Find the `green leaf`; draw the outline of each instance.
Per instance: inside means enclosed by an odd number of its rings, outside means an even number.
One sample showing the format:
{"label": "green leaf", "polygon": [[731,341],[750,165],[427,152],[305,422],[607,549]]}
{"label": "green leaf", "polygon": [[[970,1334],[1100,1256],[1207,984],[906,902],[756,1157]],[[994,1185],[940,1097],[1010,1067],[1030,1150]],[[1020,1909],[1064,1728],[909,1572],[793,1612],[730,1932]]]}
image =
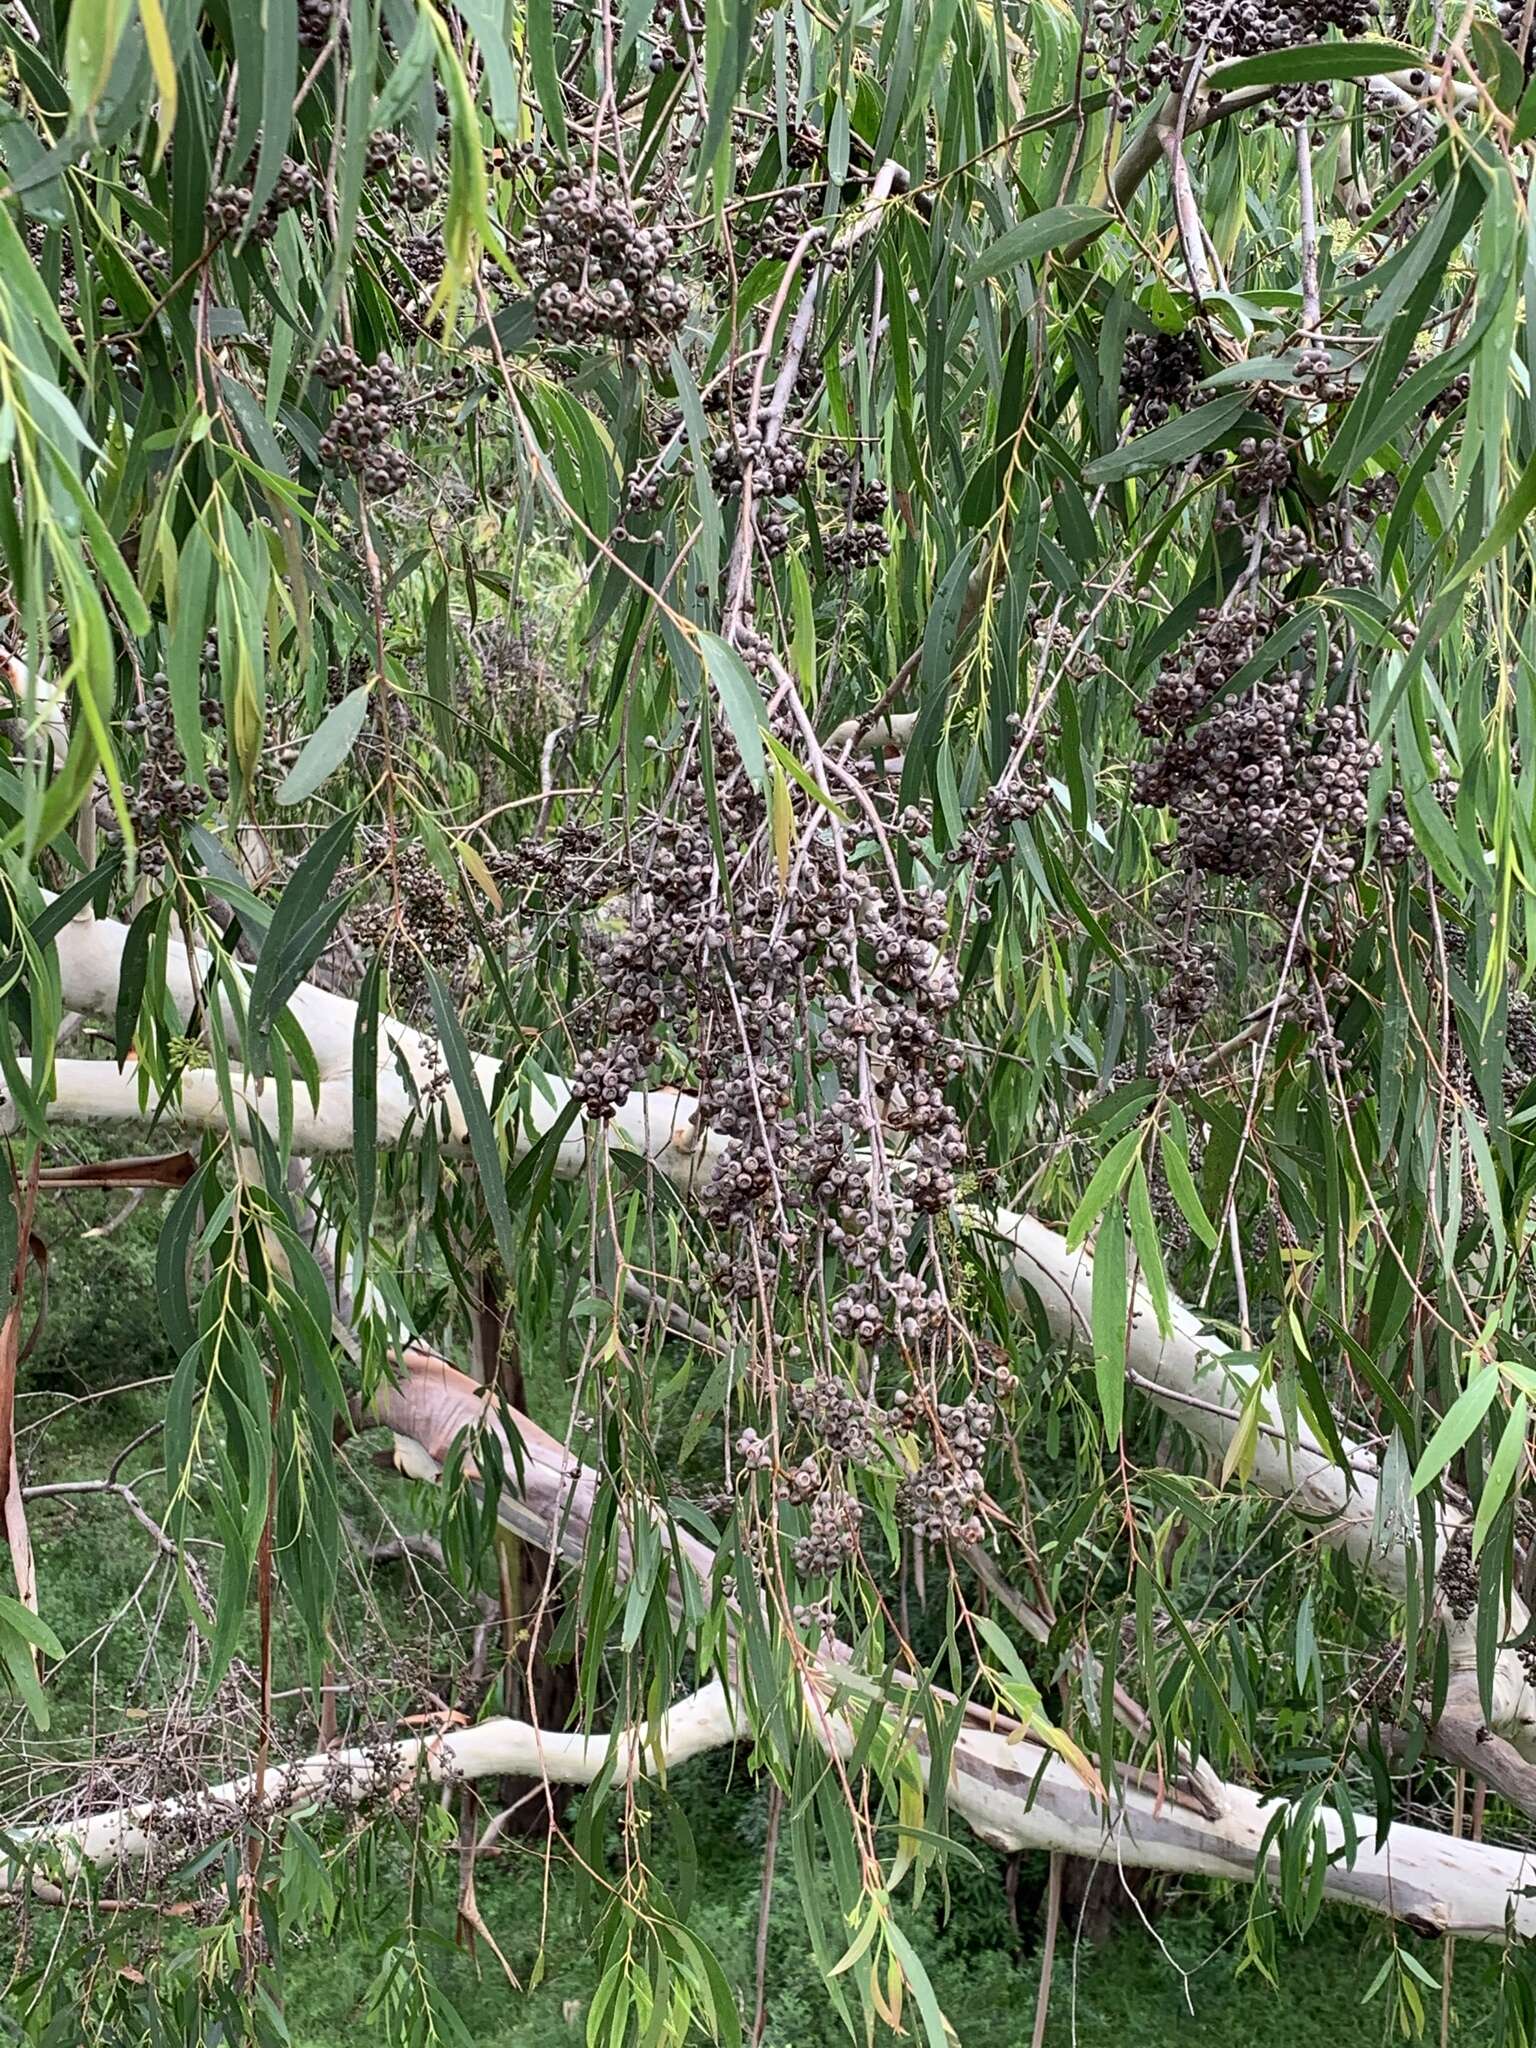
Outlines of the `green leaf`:
{"label": "green leaf", "polygon": [[432,1006],[451,1081],[467,1131],[481,1189],[506,1274],[510,1278],[517,1273],[516,1247],[500,1150],[485,1099],[451,994],[433,966],[428,966],[427,979]]}
{"label": "green leaf", "polygon": [[885,1932],[887,1941],[917,2002],[929,2048],[955,2048],[956,2036],[943,2015],[926,1969],[911,1942],[892,1918],[887,1918]]}
{"label": "green leaf", "polygon": [[157,164],[169,142],[175,125],[178,98],[177,65],[161,0],[138,0],[139,11],[151,64],[160,94],[159,120],[160,140],[156,154]]}
{"label": "green leaf", "polygon": [[114,1016],[114,1053],[120,1071],[127,1061],[137,1029],[147,977],[152,939],[169,901],[159,896],[145,904],[134,917],[123,946]]}
{"label": "green leaf", "polygon": [[1490,1362],[1481,1366],[1468,1382],[1433,1434],[1420,1459],[1412,1477],[1412,1489],[1417,1495],[1440,1474],[1477,1429],[1498,1391],[1501,1377],[1497,1363]]}
{"label": "green leaf", "polygon": [[1202,404],[1161,426],[1133,437],[1127,444],[1087,464],[1082,471],[1084,483],[1092,487],[1114,483],[1150,470],[1167,471],[1214,447],[1243,414],[1249,402],[1246,393],[1239,393]]}
{"label": "green leaf", "polygon": [[260,143],[256,173],[251,183],[250,220],[258,218],[272,196],[287,150],[298,80],[299,32],[297,0],[264,0],[260,10]]}
{"label": "green leaf", "polygon": [[277,802],[288,807],[305,802],[348,757],[367,718],[373,685],[364,683],[336,704],[304,745],[297,761],[275,793]]}
{"label": "green leaf", "polygon": [[761,734],[767,718],[756,686],[740,655],[724,641],[708,632],[699,632],[698,639],[702,661],[720,699],[725,718],[748,774],[759,789],[765,785],[766,767]]}
{"label": "green leaf", "polygon": [[1201,1201],[1189,1162],[1186,1137],[1181,1116],[1178,1129],[1166,1128],[1160,1132],[1160,1154],[1168,1187],[1186,1222],[1205,1246],[1214,1251],[1218,1241],[1218,1234]]}
{"label": "green leaf", "polygon": [[1013,227],[982,251],[966,272],[962,284],[970,286],[1035,260],[1060,246],[1080,241],[1093,241],[1114,223],[1114,215],[1090,205],[1064,205],[1048,208]]}
{"label": "green leaf", "polygon": [[525,36],[532,67],[534,86],[540,110],[556,152],[563,156],[568,146],[562,87],[556,52],[552,0],[527,0]]}
{"label": "green leaf", "polygon": [[449,609],[449,587],[446,578],[434,595],[426,616],[424,645],[428,698],[434,733],[444,753],[451,754],[454,746],[454,704],[452,646]]}
{"label": "green leaf", "polygon": [[289,880],[274,911],[251,982],[247,1001],[248,1057],[253,1074],[260,1076],[265,1070],[266,1045],[274,1017],[319,956],[346,907],[345,897],[326,903],[326,895],[350,845],[356,822],[355,813],[346,813],[319,835]]}
{"label": "green leaf", "polygon": [[64,40],[66,76],[70,108],[76,127],[83,127],[102,99],[130,13],[129,0],[71,0]]}
{"label": "green leaf", "polygon": [[1527,1394],[1521,1393],[1517,1397],[1486,1475],[1474,1522],[1471,1553],[1474,1560],[1479,1555],[1493,1521],[1506,1498],[1523,1454],[1529,1413]]}
{"label": "green leaf", "polygon": [[516,137],[518,117],[518,99],[516,75],[509,51],[510,31],[504,0],[458,0],[457,10],[466,22],[480,51],[490,92],[493,122],[499,133]]}
{"label": "green leaf", "polygon": [[377,953],[369,960],[359,992],[354,1022],[352,1111],[353,1127],[353,1154],[357,1199],[356,1229],[360,1246],[368,1247],[377,1180],[377,1109],[380,1044],[379,1024],[382,959]]}
{"label": "green leaf", "polygon": [[1235,59],[1212,68],[1204,79],[1207,92],[1219,94],[1259,85],[1276,85],[1315,80],[1348,80],[1428,67],[1428,60],[1411,47],[1383,40],[1362,38],[1358,40],[1304,44]]}
{"label": "green leaf", "polygon": [[52,1629],[41,1617],[11,1596],[0,1593],[0,1625],[6,1626],[49,1657],[58,1661],[65,1656],[65,1650]]}
{"label": "green leaf", "polygon": [[1118,1444],[1123,1423],[1128,1312],[1126,1241],[1126,1216],[1118,1196],[1106,1211],[1096,1240],[1092,1274],[1091,1319],[1096,1387],[1109,1445]]}
{"label": "green leaf", "polygon": [[1132,1162],[1139,1152],[1143,1136],[1143,1126],[1137,1125],[1122,1135],[1096,1169],[1082,1198],[1068,1225],[1066,1240],[1069,1249],[1075,1249],[1083,1243],[1110,1198],[1119,1192],[1130,1172]]}
{"label": "green leaf", "polygon": [[73,339],[59,317],[58,309],[39,276],[8,208],[0,206],[0,277],[72,368],[80,374],[81,366]]}
{"label": "green leaf", "polygon": [[1141,1277],[1151,1295],[1160,1335],[1166,1339],[1172,1331],[1170,1294],[1143,1161],[1138,1157],[1131,1177],[1128,1207],[1132,1236]]}
{"label": "green leaf", "polygon": [[45,1732],[50,1724],[50,1713],[46,1696],[38,1680],[34,1657],[30,1645],[19,1640],[17,1635],[0,1618],[0,1661],[8,1673],[12,1689],[18,1694],[36,1726]]}

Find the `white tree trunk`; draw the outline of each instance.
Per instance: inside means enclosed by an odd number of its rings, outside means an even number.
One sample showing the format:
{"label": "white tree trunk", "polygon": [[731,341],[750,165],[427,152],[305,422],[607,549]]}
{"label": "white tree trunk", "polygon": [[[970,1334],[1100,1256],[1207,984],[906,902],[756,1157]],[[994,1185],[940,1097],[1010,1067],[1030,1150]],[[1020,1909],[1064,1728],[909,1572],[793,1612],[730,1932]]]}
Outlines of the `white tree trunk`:
{"label": "white tree trunk", "polygon": [[[1339,1547],[1401,1597],[1412,1565],[1406,1530],[1384,1514],[1372,1458],[1345,1437],[1348,1471],[1342,1470],[1304,1422],[1292,1443],[1272,1396],[1261,1409],[1251,1483],[1306,1518],[1324,1542]],[[1189,1311],[1176,1304],[1170,1336],[1161,1338],[1149,1297],[1137,1290],[1127,1361],[1141,1387],[1175,1420],[1221,1458],[1233,1442],[1255,1380],[1254,1367],[1230,1356]],[[1028,1214],[957,1211],[957,1221],[995,1243],[1007,1282],[1022,1306],[1024,1288],[1039,1298],[1052,1331],[1065,1343],[1087,1337],[1093,1264],[1087,1249],[1070,1252],[1060,1234]],[[292,997],[290,1011],[311,1044],[322,1080],[316,1104],[300,1084],[295,1088],[293,1142],[299,1152],[350,1150],[355,1003],[307,984]],[[634,1092],[609,1125],[609,1142],[642,1155],[684,1193],[702,1188],[731,1141],[696,1128],[697,1103],[690,1095],[666,1089]],[[64,1004],[72,1009],[110,1016],[115,1008],[126,927],[113,919],[79,919],[56,939]],[[57,1060],[49,1115],[65,1122],[138,1122],[147,1114],[134,1066],[121,1075],[109,1062]],[[377,1093],[378,1141],[396,1142],[420,1113],[398,1070],[403,1063],[423,1089],[443,1065],[433,1040],[394,1019],[382,1018]],[[1502,1651],[1495,1672],[1493,1725],[1525,1755],[1536,1757],[1536,1695],[1515,1652]],[[194,1069],[182,1076],[179,1102],[161,1122],[195,1129],[222,1128],[226,1118],[213,1073]],[[552,1128],[570,1098],[564,1081],[551,1077],[548,1094],[531,1086],[511,1143],[519,1157]],[[192,1013],[197,992],[187,948],[172,945],[168,969],[170,998],[184,1016]],[[276,1128],[275,1090],[236,1076],[240,1109]],[[575,1179],[588,1156],[580,1123],[561,1142],[557,1173]],[[1465,1672],[1476,1658],[1470,1629],[1450,1629],[1453,1667]],[[488,1098],[500,1068],[495,1060],[479,1054],[475,1072]],[[1449,1504],[1440,1513],[1441,1548],[1466,1517]],[[451,1092],[444,1105],[456,1141],[465,1142],[463,1115]],[[1504,1632],[1517,1636],[1529,1617],[1516,1599]],[[205,979],[209,963],[198,957],[197,983]]]}
{"label": "white tree trunk", "polygon": [[[9,1831],[21,1854],[0,1864],[0,1897],[25,1891],[34,1870],[45,1882],[68,1879],[83,1866],[121,1870],[144,1864],[164,1840],[182,1861],[187,1842],[288,1813],[347,1810],[414,1785],[516,1774],[550,1783],[589,1784],[607,1769],[615,1776],[663,1774],[697,1756],[751,1736],[718,1680],[670,1709],[656,1729],[600,1735],[545,1730],[505,1717],[388,1745],[323,1752],[210,1787],[202,1795],[136,1802],[83,1818]],[[955,1745],[946,1802],[981,1838],[998,1849],[1060,1851],[1126,1868],[1143,1868],[1243,1881],[1251,1879],[1270,1814],[1254,1793],[1230,1784],[1217,1787],[1221,1812],[1212,1820],[1135,1786],[1102,1804],[1061,1759],[984,1726],[967,1725]],[[1397,1824],[1377,1851],[1372,1816],[1357,1813],[1353,1860],[1330,1861],[1323,1884],[1326,1897],[1397,1920],[1419,1932],[1494,1941],[1536,1935],[1536,1861],[1519,1852]],[[851,1731],[825,1693],[806,1717],[821,1739],[846,1754],[854,1745]],[[1347,1847],[1339,1814],[1325,1808],[1319,1814],[1331,1856]]]}

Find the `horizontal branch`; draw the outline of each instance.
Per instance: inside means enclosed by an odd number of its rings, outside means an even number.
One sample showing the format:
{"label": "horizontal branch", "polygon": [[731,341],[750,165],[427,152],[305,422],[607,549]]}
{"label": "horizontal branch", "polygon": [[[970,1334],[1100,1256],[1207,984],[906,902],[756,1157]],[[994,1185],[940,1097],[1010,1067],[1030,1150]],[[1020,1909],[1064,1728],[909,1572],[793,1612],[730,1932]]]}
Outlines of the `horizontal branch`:
{"label": "horizontal branch", "polygon": [[[589,1784],[599,1777],[659,1774],[752,1734],[724,1682],[717,1679],[671,1709],[655,1728],[601,1735],[551,1731],[506,1716],[428,1736],[313,1755],[175,1799],[133,1802],[96,1815],[11,1831],[21,1854],[0,1865],[0,1896],[26,1889],[39,1862],[42,1879],[149,1860],[162,1837],[184,1846],[189,1833],[266,1824],[290,1812],[348,1812],[416,1784],[512,1775],[553,1783]],[[1115,1865],[1238,1880],[1251,1878],[1274,1811],[1255,1792],[1202,1775],[1211,1810],[1199,1813],[1135,1782],[1101,1798],[1062,1760],[973,1708],[967,1712],[952,1753],[944,1801],[979,1837],[998,1849],[1060,1851]],[[1317,1814],[1328,1841],[1325,1896],[1393,1919],[1419,1932],[1491,1940],[1536,1934],[1535,1862],[1521,1853],[1395,1824],[1377,1849],[1372,1817],[1356,1812],[1351,1830],[1332,1808]],[[414,1353],[401,1383],[382,1391],[376,1413],[394,1429],[400,1464],[419,1478],[436,1477],[449,1445],[467,1428],[498,1429],[486,1390],[429,1353]],[[514,1525],[569,1556],[583,1553],[598,1477],[528,1419],[514,1417],[522,1442],[521,1481],[507,1458],[502,1508],[520,1510]],[[832,1751],[851,1753],[855,1735],[841,1707],[836,1657],[824,1660],[802,1702],[806,1726]],[[705,1546],[677,1532],[682,1565],[708,1575],[714,1560]],[[925,1770],[923,1742],[909,1724],[907,1733]],[[627,1542],[617,1558],[621,1577],[630,1569]]]}

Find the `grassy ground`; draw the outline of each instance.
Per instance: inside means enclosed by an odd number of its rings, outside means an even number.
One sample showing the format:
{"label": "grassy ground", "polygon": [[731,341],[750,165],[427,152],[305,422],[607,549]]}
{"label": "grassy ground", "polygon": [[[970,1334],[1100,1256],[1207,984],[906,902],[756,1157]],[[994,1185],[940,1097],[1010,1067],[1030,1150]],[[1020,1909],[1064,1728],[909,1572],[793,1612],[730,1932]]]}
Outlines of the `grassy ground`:
{"label": "grassy ground", "polygon": [[[1047,2048],[1339,2048],[1342,2035],[1363,2043],[1396,2038],[1385,1994],[1361,2005],[1387,1954],[1386,1937],[1357,1918],[1328,1914],[1304,1943],[1278,1943],[1280,1989],[1236,1968],[1243,1901],[1194,1891],[1158,1911],[1151,1936],[1134,1917],[1102,1942],[1076,1945],[1066,1924],[1055,1970]],[[1021,1872],[1021,1937],[1009,1922],[1000,1859],[986,1857],[979,1869],[957,1878],[951,1916],[921,1909],[907,1920],[953,2027],[966,2048],[1029,2048],[1039,1974],[1037,1896],[1045,1869],[1032,1858]],[[532,1991],[513,1991],[488,1955],[477,1964],[445,1947],[436,1964],[479,2048],[581,2048],[592,1978],[563,1885],[551,1888],[543,1980]],[[703,1877],[695,1923],[751,2011],[763,1817],[761,1796],[712,1762],[692,1771],[684,1800],[698,1837]],[[847,2040],[815,1976],[786,1867],[780,1871],[771,1918],[765,2041],[772,2048],[831,2048]],[[360,1943],[301,1962],[292,1972],[288,2012],[297,2048],[326,2048],[351,2039],[371,1971],[365,1947]],[[511,1966],[526,1986],[539,1955],[543,1858],[523,1851],[514,1867],[483,1882],[480,1902]],[[1461,1947],[1454,1957],[1451,2042],[1488,2044],[1494,2039],[1498,1965],[1488,1952]],[[1415,1953],[1432,1974],[1444,1967],[1444,1954],[1415,1943]],[[1432,2039],[1438,2032],[1438,1994],[1427,1991]]]}
{"label": "grassy ground", "polygon": [[[1106,1941],[1078,1940],[1072,1912],[1064,1921],[1053,1983],[1048,2048],[1338,2048],[1342,2028],[1367,2041],[1395,2038],[1389,1991],[1361,2003],[1391,1951],[1387,1933],[1356,1917],[1326,1913],[1305,1943],[1276,1942],[1278,1989],[1239,1964],[1246,1895],[1196,1884],[1151,1902],[1152,1932],[1129,1910]],[[80,1757],[103,1731],[131,1748],[175,1681],[185,1626],[179,1609],[140,1592],[154,1546],[113,1500],[39,1501],[33,1516],[45,1615],[74,1654],[53,1676],[54,1727],[27,1745],[37,1759]],[[26,1372],[19,1421],[29,1482],[97,1475],[159,1415],[163,1389],[150,1385],[94,1400],[103,1386],[150,1378],[169,1368],[153,1311],[148,1233],[112,1239],[109,1259],[56,1250],[53,1319]],[[482,1866],[478,1903],[520,1986],[510,1986],[493,1956],[456,1950],[450,1893],[423,1904],[426,1966],[462,2016],[476,2048],[581,2048],[594,1976],[571,1871],[534,1844],[514,1842],[503,1859]],[[1004,1860],[972,1844],[951,1864],[949,1909],[936,1885],[906,1919],[950,2021],[966,2048],[1028,2048],[1039,1975],[1045,1860],[1021,1859],[1010,1910]],[[722,1756],[690,1765],[673,1787],[696,1840],[700,1875],[695,1921],[751,2017],[767,1794]],[[346,1582],[340,1619],[354,1646],[375,1648],[387,1698],[424,1697],[447,1683],[473,1614],[443,1581],[392,1566]],[[387,1911],[372,1914],[362,1898],[329,1938],[294,1956],[282,2000],[295,2048],[333,2048],[366,2037],[368,1998],[391,1937]],[[769,1921],[765,2048],[829,2048],[846,2038],[815,1973],[786,1855],[782,1858]],[[1450,2042],[1494,2041],[1498,1958],[1465,1945],[1454,1955]],[[22,2015],[10,1969],[23,1949],[35,1963],[59,1930],[44,1913],[27,1932],[0,1920],[0,2040]],[[20,1729],[0,1729],[0,1826],[22,1783]],[[158,1454],[153,1434],[123,1465],[154,1506]],[[284,1710],[291,1747],[310,1748],[315,1730],[298,1683]],[[121,1919],[102,1928],[103,1954],[130,1960],[138,1933]],[[407,1877],[399,1851],[383,1851],[383,1898],[393,1912]],[[1438,1980],[1446,1954],[1415,1943],[1412,1954]],[[1439,1992],[1422,1986],[1432,2037],[1439,2031]],[[359,1481],[350,1496],[360,1520],[372,1513]],[[93,1633],[119,1612],[127,1619],[103,1641]],[[241,1753],[237,1723],[226,1734],[231,1761]],[[385,1501],[399,1511],[403,1493],[385,1481]],[[303,1679],[295,1656],[286,1677]]]}

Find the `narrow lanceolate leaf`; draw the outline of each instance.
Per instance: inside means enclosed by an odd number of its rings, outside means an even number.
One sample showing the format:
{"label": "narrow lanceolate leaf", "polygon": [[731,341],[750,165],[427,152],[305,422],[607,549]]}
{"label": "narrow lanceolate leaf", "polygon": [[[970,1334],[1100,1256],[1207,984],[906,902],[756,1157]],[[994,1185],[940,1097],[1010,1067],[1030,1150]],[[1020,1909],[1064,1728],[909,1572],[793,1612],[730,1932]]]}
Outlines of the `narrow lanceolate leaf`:
{"label": "narrow lanceolate leaf", "polygon": [[1487,1472],[1474,1523],[1471,1554],[1475,1559],[1480,1553],[1494,1519],[1508,1497],[1526,1446],[1526,1432],[1529,1416],[1529,1398],[1522,1392],[1516,1399]]}
{"label": "narrow lanceolate leaf", "polygon": [[1241,393],[1200,404],[1164,425],[1133,437],[1127,444],[1084,465],[1083,481],[1091,486],[1115,483],[1132,476],[1169,468],[1217,446],[1247,408],[1248,397]]}
{"label": "narrow lanceolate leaf", "polygon": [[1095,239],[1113,224],[1113,216],[1099,208],[1086,205],[1065,205],[1046,209],[1012,228],[981,252],[966,273],[965,284],[974,284],[1032,262],[1054,250],[1070,244]]}
{"label": "narrow lanceolate leaf", "polygon": [[506,1273],[510,1276],[516,1272],[516,1247],[501,1155],[487,1104],[452,997],[435,968],[427,968],[427,978],[433,1012],[447,1062],[449,1074],[465,1125],[483,1197]]}
{"label": "narrow lanceolate leaf", "polygon": [[336,704],[304,745],[296,762],[276,791],[276,801],[287,806],[300,804],[312,796],[348,757],[367,718],[372,686],[362,685]]}
{"label": "narrow lanceolate leaf", "polygon": [[382,970],[382,957],[376,953],[367,965],[359,991],[354,1028],[352,1091],[352,1131],[357,1200],[357,1241],[364,1251],[368,1249],[377,1181],[377,1115],[380,1043],[379,1029]]}
{"label": "narrow lanceolate leaf", "polygon": [[1152,1300],[1160,1334],[1165,1338],[1171,1333],[1172,1323],[1170,1293],[1144,1165],[1138,1156],[1131,1178],[1128,1201],[1129,1218],[1140,1276]]}
{"label": "narrow lanceolate leaf", "polygon": [[1213,67],[1204,80],[1207,91],[1223,93],[1261,85],[1277,85],[1316,80],[1350,80],[1426,68],[1427,60],[1410,46],[1362,37],[1357,40],[1304,44],[1239,58]]}
{"label": "narrow lanceolate leaf", "polygon": [[175,127],[178,100],[177,67],[161,0],[138,0],[146,43],[160,96],[158,124],[160,137],[156,153],[157,163],[167,146]]}
{"label": "narrow lanceolate leaf", "polygon": [[1091,1317],[1096,1391],[1107,1439],[1112,1447],[1119,1442],[1124,1412],[1128,1300],[1125,1210],[1118,1196],[1105,1212],[1095,1244],[1092,1282]]}
{"label": "narrow lanceolate leaf", "polygon": [[136,1034],[147,979],[151,941],[166,912],[165,899],[152,899],[135,915],[123,947],[114,1019],[114,1053],[119,1069],[125,1065]]}
{"label": "narrow lanceolate leaf", "polygon": [[130,0],[70,0],[64,43],[70,109],[77,124],[87,123],[105,92],[119,44],[130,17]]}
{"label": "narrow lanceolate leaf", "polygon": [[1067,1240],[1069,1248],[1076,1249],[1093,1229],[1108,1202],[1123,1186],[1139,1153],[1143,1135],[1142,1127],[1138,1126],[1124,1133],[1097,1167],[1081,1200],[1068,1225]]}
{"label": "narrow lanceolate leaf", "polygon": [[1160,1132],[1160,1153],[1169,1190],[1186,1222],[1205,1246],[1213,1251],[1218,1241],[1217,1232],[1202,1204],[1190,1165],[1182,1116],[1178,1125]]}
{"label": "narrow lanceolate leaf", "polygon": [[1433,1433],[1413,1473],[1412,1488],[1418,1494],[1445,1470],[1454,1456],[1468,1441],[1491,1405],[1500,1385],[1500,1375],[1497,1363],[1488,1362],[1478,1368]]}
{"label": "narrow lanceolate leaf", "polygon": [[720,699],[722,710],[746,772],[761,787],[765,778],[765,758],[761,732],[767,718],[756,685],[738,652],[717,636],[708,632],[699,634],[700,653],[708,676]]}
{"label": "narrow lanceolate leaf", "polygon": [[249,988],[247,1014],[250,1066],[257,1076],[265,1071],[266,1043],[275,1016],[309,971],[330,938],[346,906],[346,898],[326,899],[355,831],[356,817],[348,812],[318,836],[285,887],[267,931]]}
{"label": "narrow lanceolate leaf", "polygon": [[533,82],[539,108],[556,150],[563,155],[567,145],[563,94],[555,39],[552,0],[528,0],[525,34],[525,42],[531,63]]}

